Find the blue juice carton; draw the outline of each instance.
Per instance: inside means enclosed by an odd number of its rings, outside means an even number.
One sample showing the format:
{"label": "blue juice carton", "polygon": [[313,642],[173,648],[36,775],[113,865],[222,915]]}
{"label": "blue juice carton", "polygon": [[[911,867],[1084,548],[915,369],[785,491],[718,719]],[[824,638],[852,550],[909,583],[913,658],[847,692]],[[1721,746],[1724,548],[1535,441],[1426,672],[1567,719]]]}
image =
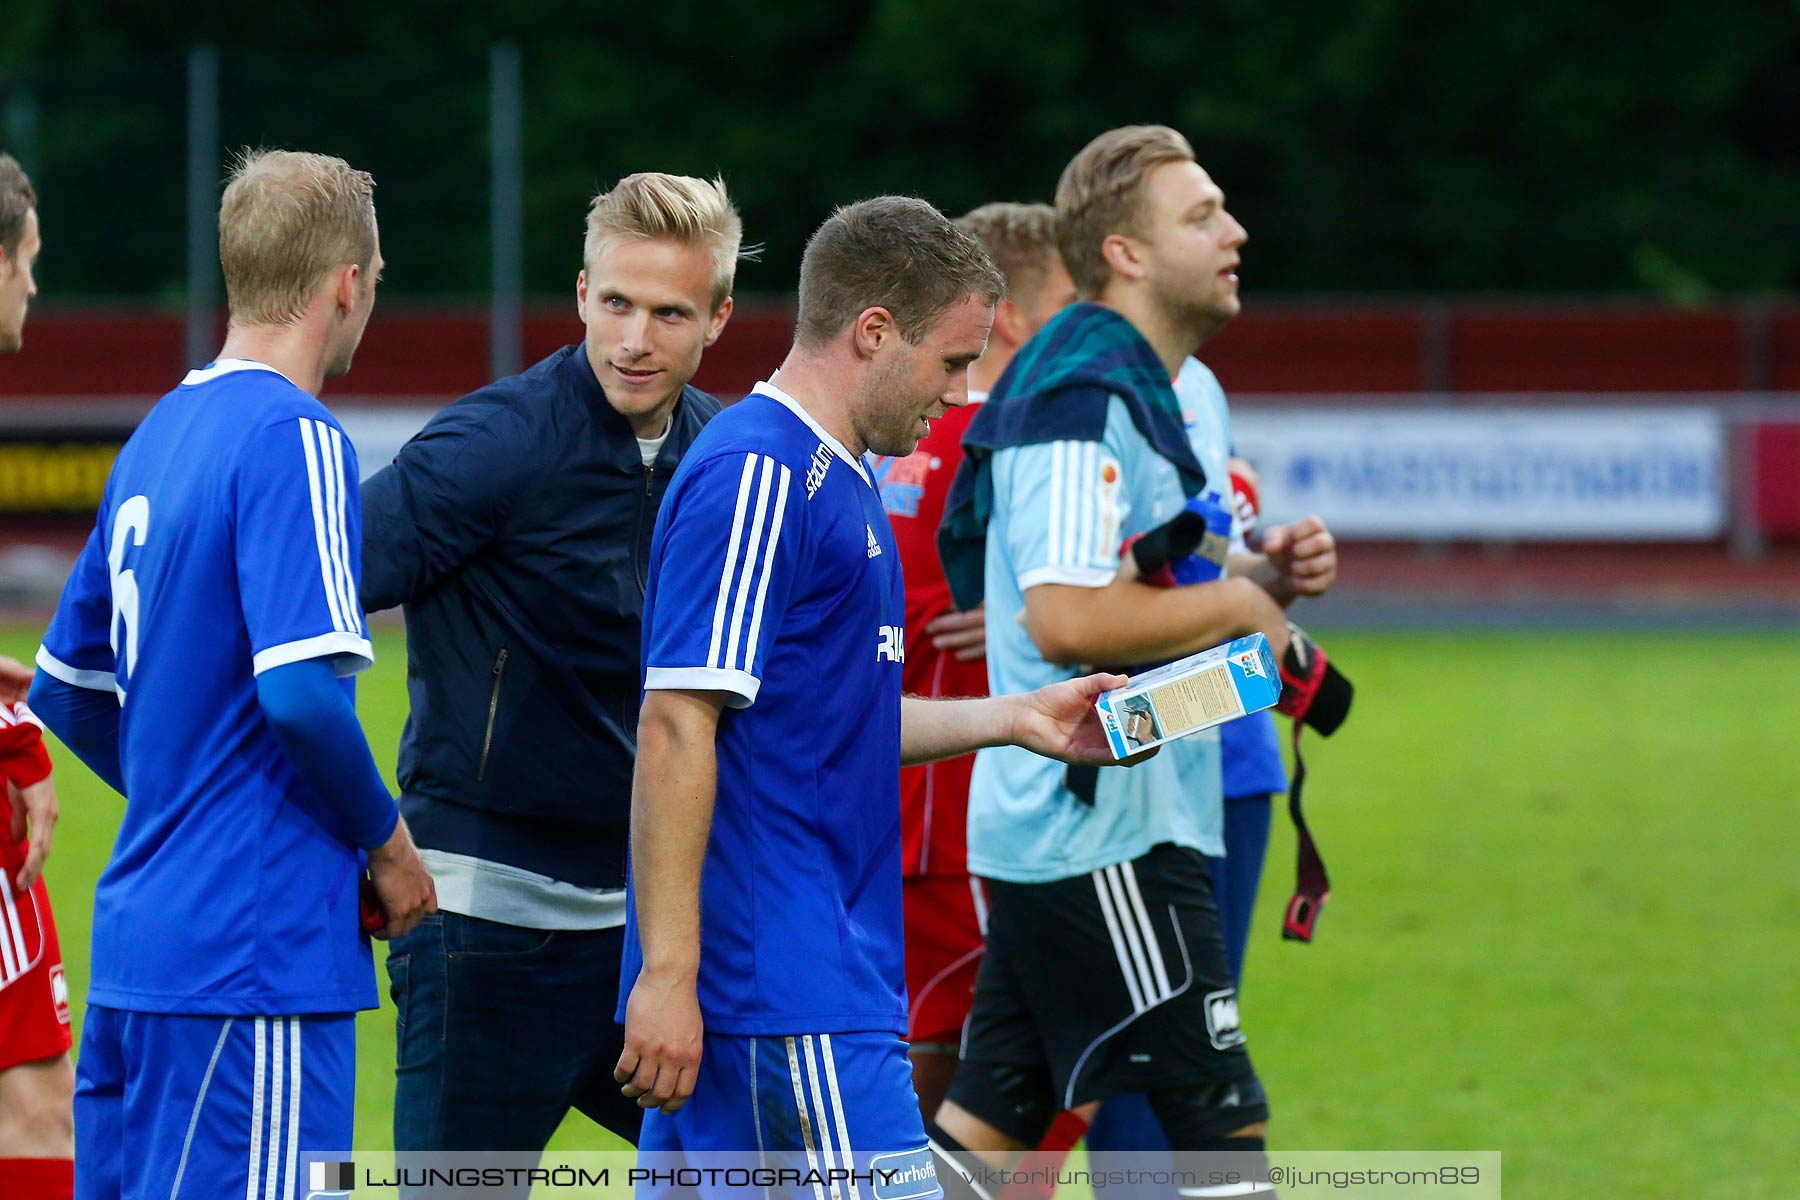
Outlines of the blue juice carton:
{"label": "blue juice carton", "polygon": [[1132,676],[1128,686],[1102,693],[1095,704],[1115,757],[1121,759],[1176,739],[1276,705],[1282,690],[1277,665],[1265,635],[1257,633]]}

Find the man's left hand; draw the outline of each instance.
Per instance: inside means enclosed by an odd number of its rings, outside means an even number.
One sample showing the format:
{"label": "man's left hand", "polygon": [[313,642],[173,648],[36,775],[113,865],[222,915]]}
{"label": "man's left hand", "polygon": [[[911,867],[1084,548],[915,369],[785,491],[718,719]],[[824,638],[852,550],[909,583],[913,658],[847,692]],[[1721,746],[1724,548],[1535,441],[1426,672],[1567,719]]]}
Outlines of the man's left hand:
{"label": "man's left hand", "polygon": [[1270,563],[1289,583],[1298,596],[1316,596],[1324,594],[1334,584],[1337,568],[1336,540],[1320,518],[1310,516],[1296,523],[1270,528],[1264,533],[1262,548]]}
{"label": "man's left hand", "polygon": [[[1100,673],[1059,683],[1008,698],[1013,703],[1012,742],[1047,757],[1074,764],[1112,765],[1121,761],[1114,758],[1094,704],[1100,693],[1127,685],[1128,677],[1118,674]],[[1154,755],[1155,749],[1123,760],[1123,765],[1132,765]]]}
{"label": "man's left hand", "polygon": [[34,676],[35,669],[5,655],[0,655],[0,703],[18,703],[25,702]]}
{"label": "man's left hand", "polygon": [[986,659],[984,609],[979,606],[971,610],[948,612],[934,619],[925,626],[925,633],[931,637],[933,646],[941,652],[951,652],[957,661],[972,661]]}

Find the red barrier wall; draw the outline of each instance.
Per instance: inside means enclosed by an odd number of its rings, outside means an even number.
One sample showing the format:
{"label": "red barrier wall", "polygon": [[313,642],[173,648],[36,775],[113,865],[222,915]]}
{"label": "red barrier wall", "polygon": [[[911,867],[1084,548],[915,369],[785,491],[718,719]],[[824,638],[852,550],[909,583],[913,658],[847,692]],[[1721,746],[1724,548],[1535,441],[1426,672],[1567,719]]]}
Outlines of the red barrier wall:
{"label": "red barrier wall", "polygon": [[1800,537],[1800,424],[1768,424],[1756,427],[1751,434],[1751,468],[1756,486],[1755,507],[1758,529],[1766,536],[1780,538]]}
{"label": "red barrier wall", "polygon": [[[1275,393],[1542,392],[1697,392],[1753,390],[1800,391],[1800,310],[1754,307],[1687,313],[1652,307],[1460,304],[1440,306],[1343,302],[1294,304],[1257,302],[1206,350],[1206,357],[1233,394]],[[0,402],[9,396],[159,394],[184,370],[182,320],[175,314],[125,310],[59,308],[47,303],[37,306],[26,328],[26,352],[0,361]],[[333,390],[370,396],[450,397],[478,387],[490,377],[486,314],[476,309],[431,310],[387,305],[378,309],[349,381]],[[791,317],[787,306],[744,304],[704,362],[698,385],[727,394],[742,393],[777,366],[788,347]],[[526,316],[523,339],[527,363],[582,334],[571,304],[536,306]]]}

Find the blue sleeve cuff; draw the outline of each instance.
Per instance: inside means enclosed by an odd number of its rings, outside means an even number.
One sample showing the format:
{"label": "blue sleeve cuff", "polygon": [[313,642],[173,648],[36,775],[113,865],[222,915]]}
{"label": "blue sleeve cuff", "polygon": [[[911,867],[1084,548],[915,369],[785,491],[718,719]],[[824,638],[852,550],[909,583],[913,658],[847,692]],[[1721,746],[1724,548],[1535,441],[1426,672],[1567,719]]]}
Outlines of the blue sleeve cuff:
{"label": "blue sleeve cuff", "polygon": [[119,746],[120,707],[118,699],[111,689],[103,691],[67,680],[50,671],[39,669],[34,678],[27,701],[35,714],[90,770],[121,795],[125,792]]}
{"label": "blue sleeve cuff", "polygon": [[398,819],[398,809],[377,768],[354,709],[329,659],[311,659],[270,668],[256,677],[259,704],[279,742],[299,772],[338,819],[339,831],[345,841],[364,850],[380,846],[392,834]]}

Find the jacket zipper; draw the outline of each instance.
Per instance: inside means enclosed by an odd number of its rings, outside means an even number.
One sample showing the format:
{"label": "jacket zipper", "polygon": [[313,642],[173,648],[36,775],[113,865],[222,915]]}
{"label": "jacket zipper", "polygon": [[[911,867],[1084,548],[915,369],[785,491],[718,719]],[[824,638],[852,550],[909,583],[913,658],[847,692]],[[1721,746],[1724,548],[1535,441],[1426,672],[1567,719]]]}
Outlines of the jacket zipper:
{"label": "jacket zipper", "polygon": [[501,647],[492,671],[494,678],[486,727],[477,775],[477,782],[483,781],[491,747],[503,674],[509,649]]}
{"label": "jacket zipper", "polygon": [[636,580],[641,596],[646,592],[646,583],[643,558],[640,552],[644,529],[644,521],[653,493],[654,465],[648,465],[645,469],[645,486],[640,505],[631,552]]}

